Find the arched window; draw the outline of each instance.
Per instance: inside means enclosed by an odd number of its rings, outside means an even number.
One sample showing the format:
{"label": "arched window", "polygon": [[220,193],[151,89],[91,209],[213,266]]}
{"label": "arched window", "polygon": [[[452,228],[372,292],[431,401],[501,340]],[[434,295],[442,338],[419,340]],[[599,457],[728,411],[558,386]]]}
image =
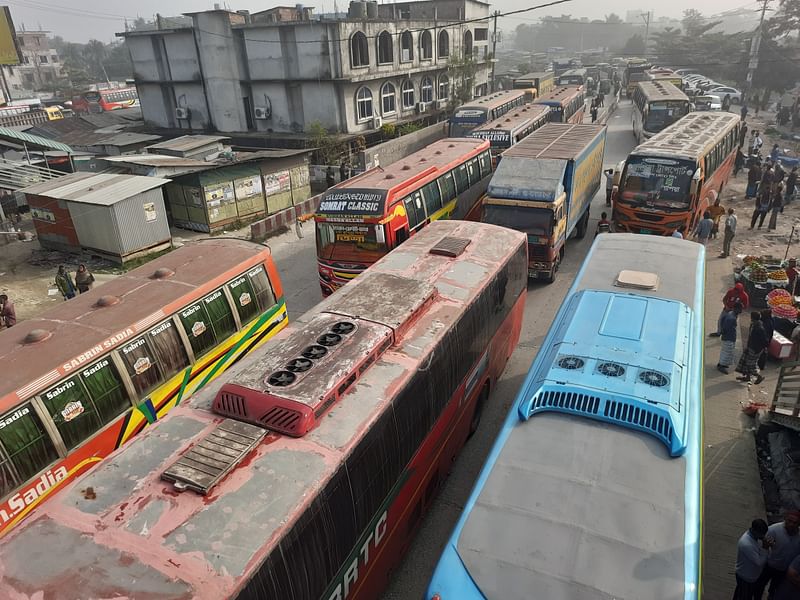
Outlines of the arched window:
{"label": "arched window", "polygon": [[384,31],[379,34],[377,41],[378,47],[378,64],[391,64],[393,61],[393,49],[392,36],[386,31]]}
{"label": "arched window", "polygon": [[432,58],[433,54],[433,46],[431,32],[426,30],[421,33],[420,38],[420,58],[423,60],[427,60]]}
{"label": "arched window", "polygon": [[440,75],[438,83],[438,94],[437,98],[440,100],[447,100],[449,97],[449,79],[447,75]]}
{"label": "arched window", "polygon": [[438,52],[437,56],[440,58],[449,57],[449,44],[450,44],[448,31],[442,29],[438,35],[438,45],[437,43]]}
{"label": "arched window", "polygon": [[463,40],[464,46],[463,50],[464,54],[464,58],[470,57],[473,53],[473,37],[471,31],[467,30],[464,34],[464,38]]}
{"label": "arched window", "polygon": [[391,114],[396,112],[396,92],[395,87],[392,83],[386,82],[381,89],[381,106],[383,115]]}
{"label": "arched window", "polygon": [[373,100],[371,91],[366,87],[361,87],[358,91],[356,97],[357,119],[359,121],[363,121],[372,118],[373,114]]}
{"label": "arched window", "polygon": [[413,38],[411,32],[405,31],[400,35],[401,55],[401,62],[409,62],[413,60]]}
{"label": "arched window", "polygon": [[409,109],[414,107],[415,103],[415,92],[413,83],[409,78],[403,82],[401,86],[402,106],[405,109]]}
{"label": "arched window", "polygon": [[433,101],[433,87],[431,79],[429,77],[425,77],[422,81],[421,86],[421,102],[425,103],[429,103]]}
{"label": "arched window", "polygon": [[368,44],[366,35],[362,32],[358,31],[351,36],[350,44],[351,66],[356,67],[369,66],[369,61]]}

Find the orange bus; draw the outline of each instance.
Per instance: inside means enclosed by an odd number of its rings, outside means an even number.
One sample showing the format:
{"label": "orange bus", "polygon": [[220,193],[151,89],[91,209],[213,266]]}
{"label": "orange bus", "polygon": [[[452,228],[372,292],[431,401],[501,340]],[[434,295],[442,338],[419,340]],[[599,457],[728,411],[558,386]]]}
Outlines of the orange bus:
{"label": "orange bus", "polygon": [[431,222],[440,219],[481,220],[481,199],[493,172],[489,141],[470,138],[440,140],[386,167],[376,167],[327,190],[324,194],[314,217],[318,266],[322,294],[327,296],[363,271],[380,258]]}
{"label": "orange bus", "polygon": [[551,110],[550,115],[550,121],[554,122],[569,123],[583,123],[585,108],[585,94],[582,86],[558,86],[546,94],[541,95],[534,102],[534,104],[540,104],[549,106]]}
{"label": "orange bus", "polygon": [[[526,237],[521,232],[480,223],[445,221],[432,224],[346,287],[299,318],[265,348],[249,356],[39,510],[0,543],[0,597],[159,598],[313,600],[372,600],[379,598],[468,437],[478,429],[482,413],[519,339],[527,288]],[[57,553],[42,567],[43,556]]]}
{"label": "orange bus", "polygon": [[679,227],[686,233],[691,232],[706,210],[718,196],[732,173],[740,127],[740,116],[725,112],[692,112],[635,148],[624,162],[618,187],[613,190],[613,220],[617,231],[670,235]]}
{"label": "orange bus", "polygon": [[139,106],[138,90],[134,87],[128,87],[126,88],[117,88],[101,90],[95,90],[87,91],[73,98],[72,103],[72,108],[75,113],[95,113]]}
{"label": "orange bus", "polygon": [[288,323],[281,283],[267,247],[240,240],[220,238],[186,245],[33,318],[0,332],[0,355],[3,367],[0,383],[0,536],[73,477],[90,468],[283,328]]}
{"label": "orange bus", "polygon": [[502,152],[508,149],[550,121],[549,116],[550,108],[545,105],[537,105],[527,104],[510,113],[478,127],[469,133],[468,137],[489,140],[494,168],[496,166]]}

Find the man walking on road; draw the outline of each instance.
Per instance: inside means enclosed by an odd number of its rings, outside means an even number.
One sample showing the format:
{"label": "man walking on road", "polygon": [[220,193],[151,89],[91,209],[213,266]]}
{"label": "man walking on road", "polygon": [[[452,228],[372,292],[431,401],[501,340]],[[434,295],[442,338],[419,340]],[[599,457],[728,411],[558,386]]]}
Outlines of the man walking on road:
{"label": "man walking on road", "polygon": [[694,235],[698,242],[704,245],[707,245],[712,233],[714,223],[711,217],[711,213],[709,211],[705,211],[702,220],[697,225],[694,232]]}
{"label": "man walking on road", "polygon": [[743,534],[737,544],[737,554],[735,568],[736,587],[734,593],[733,600],[761,600],[758,591],[758,582],[768,558],[769,552],[769,543],[766,537],[768,529],[766,522],[762,519],[756,519],[752,521],[750,529]]}
{"label": "man walking on road", "polygon": [[758,360],[769,342],[761,320],[761,314],[757,311],[751,312],[751,323],[750,330],[746,344],[736,369],[742,375],[737,377],[737,381],[751,383],[751,377],[755,376],[754,384],[760,384],[764,378],[758,371]]}
{"label": "man walking on road", "polygon": [[718,327],[716,332],[710,334],[710,337],[719,337],[721,334],[721,320],[727,311],[731,311],[737,303],[741,306],[742,310],[746,310],[749,306],[750,301],[749,296],[744,289],[744,285],[739,282],[727,291],[722,300],[723,304],[723,309],[718,319]]}
{"label": "man walking on road", "polygon": [[773,524],[768,529],[766,538],[772,545],[766,565],[758,583],[757,592],[759,599],[769,583],[768,600],[773,600],[775,595],[786,575],[792,560],[800,554],[800,512],[792,511],[786,514],[783,522]]}
{"label": "man walking on road", "polygon": [[731,244],[734,237],[735,237],[738,220],[735,214],[735,209],[731,207],[727,212],[727,216],[724,222],[723,247],[721,258],[725,258],[729,256],[731,251]]}
{"label": "man walking on road", "polygon": [[729,374],[728,370],[734,363],[738,324],[738,316],[742,311],[742,304],[737,300],[731,310],[724,312],[720,320],[721,338],[721,346],[720,355],[717,366],[717,369],[724,374]]}
{"label": "man walking on road", "polygon": [[606,206],[611,206],[614,172],[613,168],[604,170],[604,174],[606,179]]}

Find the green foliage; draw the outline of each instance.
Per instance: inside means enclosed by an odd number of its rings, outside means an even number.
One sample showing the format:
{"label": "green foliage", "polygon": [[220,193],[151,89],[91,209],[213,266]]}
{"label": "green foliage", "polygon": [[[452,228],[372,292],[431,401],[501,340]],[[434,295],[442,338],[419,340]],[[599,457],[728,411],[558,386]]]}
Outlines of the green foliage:
{"label": "green foliage", "polygon": [[465,56],[453,53],[448,64],[448,73],[453,86],[453,92],[450,98],[450,105],[453,107],[461,105],[472,100],[473,92],[473,83],[476,71],[476,67],[472,55]]}
{"label": "green foliage", "polygon": [[605,16],[605,23],[617,24],[621,24],[624,22],[622,18],[618,15],[615,13],[611,13]]}
{"label": "green foliage", "polygon": [[620,52],[625,56],[641,56],[645,54],[645,42],[643,36],[636,34],[628,39]]}
{"label": "green foliage", "polygon": [[800,31],[800,0],[780,0],[777,12],[770,18],[766,22],[766,27],[771,37],[775,39],[783,38]]}
{"label": "green foliage", "polygon": [[532,71],[530,63],[519,63],[516,67],[520,74],[526,74],[531,72]]}
{"label": "green foliage", "polygon": [[338,164],[346,150],[344,144],[329,133],[327,129],[319,122],[315,121],[308,126],[306,130],[308,137],[308,146],[317,149],[317,160],[318,164]]}
{"label": "green foliage", "polygon": [[398,129],[399,136],[407,135],[416,131],[420,130],[423,126],[419,123],[415,122],[410,122],[400,126]]}
{"label": "green foliage", "polygon": [[380,128],[382,136],[390,139],[396,137],[397,133],[397,129],[394,123],[385,123]]}
{"label": "green foliage", "polygon": [[685,33],[689,36],[699,36],[704,34],[713,29],[723,21],[711,21],[703,16],[701,12],[695,9],[683,10],[683,17],[681,21]]}

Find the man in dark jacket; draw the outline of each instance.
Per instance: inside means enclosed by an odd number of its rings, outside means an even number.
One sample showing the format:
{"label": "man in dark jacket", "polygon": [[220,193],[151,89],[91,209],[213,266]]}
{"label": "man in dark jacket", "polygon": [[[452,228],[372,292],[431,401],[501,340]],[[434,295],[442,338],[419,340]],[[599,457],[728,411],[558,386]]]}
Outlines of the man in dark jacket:
{"label": "man in dark jacket", "polygon": [[3,294],[0,297],[0,325],[9,328],[16,325],[17,321],[14,304],[9,299],[7,295]]}
{"label": "man in dark jacket", "polygon": [[759,357],[758,362],[759,370],[763,371],[765,369],[769,346],[769,344],[772,339],[774,331],[774,323],[771,310],[769,309],[761,310],[761,321],[765,332],[765,336],[767,341],[763,351]]}
{"label": "man in dark jacket", "polygon": [[738,317],[742,310],[742,303],[737,299],[734,304],[733,309],[724,311],[720,320],[721,336],[721,348],[717,368],[721,372],[725,374],[729,373],[728,369],[733,365],[734,360],[738,326]]}
{"label": "man in dark jacket", "polygon": [[757,311],[751,312],[751,326],[747,342],[743,353],[736,368],[737,372],[742,373],[736,380],[750,383],[752,375],[756,377],[754,383],[759,384],[765,379],[758,373],[758,361],[761,354],[768,343],[768,340],[761,319],[761,314]]}

